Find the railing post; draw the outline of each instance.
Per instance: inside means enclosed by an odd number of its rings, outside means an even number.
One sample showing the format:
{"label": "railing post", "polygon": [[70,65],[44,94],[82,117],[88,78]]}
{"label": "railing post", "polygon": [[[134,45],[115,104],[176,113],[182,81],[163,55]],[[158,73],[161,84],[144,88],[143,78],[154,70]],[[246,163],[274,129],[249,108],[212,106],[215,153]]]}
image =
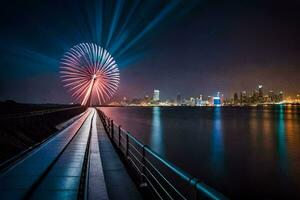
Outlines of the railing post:
{"label": "railing post", "polygon": [[126,158],[128,158],[129,142],[128,133],[126,133]]}
{"label": "railing post", "polygon": [[121,141],[121,125],[119,125],[119,126],[118,130],[119,128],[118,135],[118,147],[120,148],[121,143],[120,139]]}
{"label": "railing post", "polygon": [[111,121],[111,137],[114,142],[114,124],[112,119]]}
{"label": "railing post", "polygon": [[197,200],[198,198],[198,192],[197,185],[199,181],[200,180],[196,179],[194,185],[194,200]]}
{"label": "railing post", "polygon": [[145,162],[146,164],[145,159],[145,155],[146,157],[145,153],[145,149],[146,145],[143,145],[142,150],[142,158],[141,163],[142,167],[141,172],[142,170],[141,178],[141,182],[140,187],[146,187],[147,185],[146,181],[145,180]]}

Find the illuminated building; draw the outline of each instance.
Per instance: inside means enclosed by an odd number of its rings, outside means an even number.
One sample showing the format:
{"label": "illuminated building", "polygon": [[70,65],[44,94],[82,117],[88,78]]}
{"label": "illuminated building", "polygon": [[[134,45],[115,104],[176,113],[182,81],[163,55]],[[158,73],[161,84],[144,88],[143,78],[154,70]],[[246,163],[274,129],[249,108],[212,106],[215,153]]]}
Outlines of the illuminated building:
{"label": "illuminated building", "polygon": [[182,103],[181,96],[179,93],[176,98],[176,103],[179,107]]}
{"label": "illuminated building", "polygon": [[283,91],[280,91],[279,95],[278,96],[278,102],[282,102],[284,98],[283,97]]}
{"label": "illuminated building", "polygon": [[221,106],[221,103],[220,92],[218,92],[216,97],[215,95],[212,99],[212,105],[215,106]]}
{"label": "illuminated building", "polygon": [[213,97],[213,106],[221,106],[221,100],[219,96],[215,97]]}
{"label": "illuminated building", "polygon": [[199,98],[196,98],[196,102],[195,100],[196,106],[200,106],[201,104],[201,102]]}
{"label": "illuminated building", "polygon": [[256,89],[254,92],[253,90],[252,98],[252,102],[250,103],[257,104],[259,100],[259,93]]}
{"label": "illuminated building", "polygon": [[268,102],[275,102],[275,95],[273,91],[271,90],[270,89],[268,96]]}
{"label": "illuminated building", "polygon": [[237,105],[239,103],[238,94],[236,93],[234,93],[234,96],[233,101],[234,105]]}
{"label": "illuminated building", "polygon": [[154,90],[153,97],[153,101],[159,101],[160,100],[159,95],[160,97],[160,91],[155,89]]}
{"label": "illuminated building", "polygon": [[199,103],[198,101],[199,106],[206,106],[208,104],[206,100],[205,102],[203,99],[203,95],[200,95],[199,98]]}
{"label": "illuminated building", "polygon": [[243,98],[242,95],[243,97],[242,92],[240,92],[240,100],[239,98],[240,102],[240,104],[241,106],[243,102],[242,101]]}
{"label": "illuminated building", "polygon": [[264,98],[263,94],[262,85],[259,85],[258,90],[258,101],[259,103],[263,103],[264,102]]}
{"label": "illuminated building", "polygon": [[160,91],[155,89],[152,97],[146,96],[142,98],[138,98],[128,99],[125,96],[120,103],[116,102],[112,102],[111,105],[134,106],[229,106],[233,105],[240,106],[256,106],[262,104],[268,105],[275,104],[291,104],[296,103],[294,104],[300,103],[300,96],[298,93],[296,98],[288,97],[285,99],[283,99],[283,91],[277,92],[274,90],[269,90],[268,93],[263,96],[261,101],[259,101],[259,98],[262,93],[262,87],[260,84],[259,89],[261,90],[252,90],[251,93],[245,90],[239,93],[234,93],[233,98],[224,98],[224,95],[218,92],[216,96],[207,96],[207,98],[200,94],[198,97],[182,98],[181,94],[177,93],[176,99],[168,99],[164,101],[161,101],[159,95]]}
{"label": "illuminated building", "polygon": [[195,98],[191,97],[190,100],[190,106],[195,106],[196,105],[196,101]]}
{"label": "illuminated building", "polygon": [[296,103],[300,104],[300,95],[298,93],[296,96],[295,103]]}
{"label": "illuminated building", "polygon": [[247,103],[247,95],[246,91],[243,91],[241,94],[241,104],[244,105]]}
{"label": "illuminated building", "polygon": [[151,96],[150,98],[147,94],[142,100],[142,105],[144,106],[151,103]]}

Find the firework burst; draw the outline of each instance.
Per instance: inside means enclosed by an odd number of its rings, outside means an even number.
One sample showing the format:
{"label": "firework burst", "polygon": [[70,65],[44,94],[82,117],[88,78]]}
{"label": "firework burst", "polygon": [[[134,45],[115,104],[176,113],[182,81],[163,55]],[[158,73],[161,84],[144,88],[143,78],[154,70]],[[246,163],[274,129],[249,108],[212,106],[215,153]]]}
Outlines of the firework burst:
{"label": "firework burst", "polygon": [[99,46],[95,44],[89,43],[82,43],[73,47],[67,52],[63,56],[60,63],[60,72],[62,81],[65,87],[67,87],[71,93],[73,97],[83,105],[97,104],[103,104],[113,96],[117,89],[119,84],[119,70],[117,65],[115,61],[108,51]]}

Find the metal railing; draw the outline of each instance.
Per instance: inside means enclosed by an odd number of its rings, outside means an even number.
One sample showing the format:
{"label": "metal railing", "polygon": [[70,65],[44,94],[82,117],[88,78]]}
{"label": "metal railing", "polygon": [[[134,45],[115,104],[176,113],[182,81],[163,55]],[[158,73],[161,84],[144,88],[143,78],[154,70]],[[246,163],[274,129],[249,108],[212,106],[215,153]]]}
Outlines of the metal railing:
{"label": "metal railing", "polygon": [[104,127],[109,137],[113,143],[118,149],[121,155],[125,158],[126,162],[130,165],[137,176],[141,187],[149,187],[159,199],[191,199],[195,200],[202,199],[228,199],[221,194],[197,179],[171,163],[153,151],[146,145],[143,144],[123,128],[108,117],[100,110],[98,110],[99,115],[104,125]]}

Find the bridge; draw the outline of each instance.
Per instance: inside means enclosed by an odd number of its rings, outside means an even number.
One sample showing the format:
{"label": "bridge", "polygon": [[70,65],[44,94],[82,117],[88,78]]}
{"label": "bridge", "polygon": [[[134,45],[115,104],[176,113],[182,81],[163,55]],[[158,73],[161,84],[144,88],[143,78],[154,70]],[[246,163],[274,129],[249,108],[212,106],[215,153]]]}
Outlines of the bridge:
{"label": "bridge", "polygon": [[171,163],[165,160],[135,138],[128,132],[115,123],[110,119],[98,108],[88,108],[85,112],[73,118],[67,122],[67,126],[53,136],[34,148],[30,151],[1,170],[0,179],[0,193],[1,199],[96,199],[104,200],[113,199],[128,199],[132,200],[139,199],[226,199],[224,196],[205,184],[181,170]]}

